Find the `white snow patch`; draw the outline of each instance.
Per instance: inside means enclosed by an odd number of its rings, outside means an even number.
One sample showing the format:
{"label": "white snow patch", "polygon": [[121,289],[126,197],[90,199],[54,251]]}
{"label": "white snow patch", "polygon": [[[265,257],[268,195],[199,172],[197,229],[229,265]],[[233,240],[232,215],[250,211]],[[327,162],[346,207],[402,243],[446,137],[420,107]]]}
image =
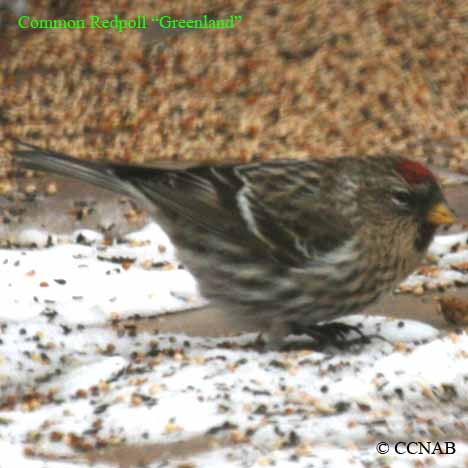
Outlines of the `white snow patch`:
{"label": "white snow patch", "polygon": [[468,265],[468,233],[464,232],[457,234],[436,236],[429,249],[428,255],[436,259],[437,267],[429,274],[419,274],[421,270],[417,271],[408,277],[400,286],[402,288],[423,288],[430,291],[468,284],[468,268],[458,268],[462,265]]}

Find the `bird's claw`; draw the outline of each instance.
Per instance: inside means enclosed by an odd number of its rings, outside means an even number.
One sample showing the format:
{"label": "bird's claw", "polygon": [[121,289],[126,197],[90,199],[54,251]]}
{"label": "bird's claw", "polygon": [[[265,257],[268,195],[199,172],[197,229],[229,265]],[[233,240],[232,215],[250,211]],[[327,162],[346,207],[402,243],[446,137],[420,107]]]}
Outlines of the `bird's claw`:
{"label": "bird's claw", "polygon": [[[351,325],[339,322],[330,322],[325,324],[294,327],[294,333],[304,334],[310,337],[314,340],[311,346],[315,349],[322,349],[328,346],[334,346],[342,350],[346,350],[358,344],[360,350],[365,345],[371,343],[372,339],[379,339],[387,342],[385,338],[377,334],[365,335],[359,327],[355,325]],[[356,338],[348,338],[349,333],[354,333],[360,336]]]}

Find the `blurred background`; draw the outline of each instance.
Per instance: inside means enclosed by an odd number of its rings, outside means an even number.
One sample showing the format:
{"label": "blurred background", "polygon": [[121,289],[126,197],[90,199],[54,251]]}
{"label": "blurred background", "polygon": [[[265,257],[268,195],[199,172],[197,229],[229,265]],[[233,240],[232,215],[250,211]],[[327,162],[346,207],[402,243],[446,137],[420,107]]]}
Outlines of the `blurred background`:
{"label": "blurred background", "polygon": [[[384,152],[400,152],[455,168],[465,167],[468,154],[468,5],[467,0],[301,0],[284,2],[272,0],[154,0],[67,1],[61,0],[0,0],[0,152],[2,177],[8,176],[10,136],[85,158],[106,158],[139,162],[157,159],[181,160],[326,157],[343,154],[376,154]],[[146,31],[18,29],[17,15],[26,14],[36,19],[83,18],[90,16],[132,18],[138,15],[169,15],[175,18],[196,18],[206,14],[213,18],[225,18],[234,13],[243,17],[234,29],[164,30],[149,22]]]}

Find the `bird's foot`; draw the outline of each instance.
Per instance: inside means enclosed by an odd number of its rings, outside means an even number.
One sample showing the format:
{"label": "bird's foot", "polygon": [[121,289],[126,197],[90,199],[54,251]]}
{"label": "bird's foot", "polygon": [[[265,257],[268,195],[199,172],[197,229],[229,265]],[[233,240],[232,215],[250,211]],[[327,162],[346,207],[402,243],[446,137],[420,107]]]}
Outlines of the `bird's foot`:
{"label": "bird's foot", "polygon": [[[304,334],[312,338],[313,342],[310,343],[310,347],[316,350],[320,350],[329,346],[334,346],[341,350],[346,350],[357,345],[360,351],[364,345],[371,343],[372,339],[379,339],[384,341],[388,341],[380,335],[376,334],[367,335],[363,333],[359,326],[339,322],[331,322],[323,324],[303,326],[295,324],[292,326],[294,334]],[[351,333],[359,335],[353,338],[347,337]]]}

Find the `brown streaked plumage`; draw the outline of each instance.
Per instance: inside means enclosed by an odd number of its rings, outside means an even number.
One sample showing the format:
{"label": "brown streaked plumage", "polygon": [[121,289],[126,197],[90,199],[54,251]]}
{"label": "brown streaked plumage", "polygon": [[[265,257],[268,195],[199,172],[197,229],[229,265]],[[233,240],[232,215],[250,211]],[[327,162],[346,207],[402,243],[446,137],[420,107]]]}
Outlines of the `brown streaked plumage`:
{"label": "brown streaked plumage", "polygon": [[103,162],[82,161],[22,143],[26,149],[14,152],[13,156],[20,165],[26,168],[71,176],[142,201],[173,240],[183,261],[198,280],[202,294],[213,303],[242,320],[252,321],[276,343],[290,333],[307,333],[318,340],[329,339],[338,344],[343,343],[347,327],[321,323],[360,311],[396,285],[417,267],[424,255],[438,225],[452,223],[454,218],[432,173],[421,164],[396,155],[367,158],[349,157],[312,161],[280,160],[220,166],[198,166],[180,170],[154,167],[134,167]]}

